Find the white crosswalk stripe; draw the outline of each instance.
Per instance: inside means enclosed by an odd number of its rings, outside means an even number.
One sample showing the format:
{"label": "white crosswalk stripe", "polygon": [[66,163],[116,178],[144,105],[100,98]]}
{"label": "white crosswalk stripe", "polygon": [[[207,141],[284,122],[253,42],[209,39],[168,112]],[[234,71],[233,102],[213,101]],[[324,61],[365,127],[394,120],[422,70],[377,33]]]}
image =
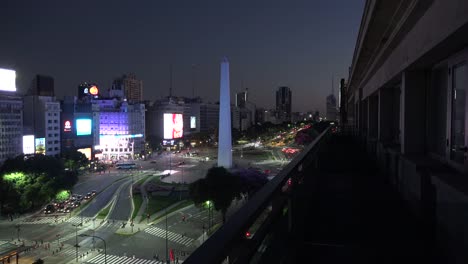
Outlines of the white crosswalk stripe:
{"label": "white crosswalk stripe", "polygon": [[[194,240],[194,239],[172,232],[168,231],[167,234],[168,240],[177,243],[181,244],[188,247]],[[166,231],[163,229],[156,227],[152,227],[144,230],[145,232],[150,234],[161,238],[165,238],[166,236]]]}
{"label": "white crosswalk stripe", "polygon": [[25,225],[44,224],[54,225],[62,223],[64,220],[65,222],[66,217],[63,216],[55,218],[56,217],[41,217],[29,218],[21,222],[21,224]]}
{"label": "white crosswalk stripe", "polygon": [[[76,255],[76,248],[74,247],[70,247],[66,249],[64,249],[57,254],[67,256],[72,256]],[[79,253],[80,255],[80,252]]]}
{"label": "white crosswalk stripe", "polygon": [[79,224],[81,223],[85,224],[89,222],[90,221],[92,221],[92,219],[93,218],[89,217],[74,216],[72,217],[66,221],[73,224]]}
{"label": "white crosswalk stripe", "polygon": [[[136,258],[118,256],[114,255],[107,255],[107,263],[124,264],[163,264],[163,262],[161,261],[152,260]],[[100,264],[105,263],[105,255],[101,253],[87,261],[84,263],[91,264]]]}

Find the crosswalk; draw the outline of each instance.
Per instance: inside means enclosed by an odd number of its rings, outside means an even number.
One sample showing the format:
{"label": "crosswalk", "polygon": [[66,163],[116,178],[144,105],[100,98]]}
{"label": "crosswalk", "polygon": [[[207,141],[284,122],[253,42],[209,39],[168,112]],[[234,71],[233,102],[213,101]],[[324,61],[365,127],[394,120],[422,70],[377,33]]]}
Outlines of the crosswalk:
{"label": "crosswalk", "polygon": [[[107,263],[124,264],[162,264],[165,262],[161,261],[152,260],[126,257],[119,256],[113,255],[107,255]],[[90,264],[101,264],[105,263],[105,255],[103,254],[98,254],[98,255],[85,262],[85,263]]]}
{"label": "crosswalk", "polygon": [[[167,234],[168,240],[177,243],[181,244],[188,247],[194,240],[194,239],[175,233],[168,231]],[[163,229],[156,227],[152,227],[144,230],[145,232],[150,234],[161,238],[165,238],[166,236],[166,231]]]}
{"label": "crosswalk", "polygon": [[57,218],[53,217],[33,217],[26,219],[25,220],[21,222],[21,224],[26,225],[46,224],[53,225],[59,224],[64,222],[65,220],[66,222],[66,217],[62,217],[58,217]]}
{"label": "crosswalk", "polygon": [[[59,255],[66,256],[75,256],[76,254],[76,248],[74,247],[69,247],[67,248],[62,250],[58,252]],[[80,255],[80,252],[79,253]]]}
{"label": "crosswalk", "polygon": [[79,224],[83,222],[85,224],[92,220],[92,218],[90,217],[85,217],[81,218],[80,216],[74,216],[70,218],[67,217],[69,216],[60,216],[58,217],[32,217],[28,218],[21,222],[21,224],[26,225],[35,225],[42,224],[55,225],[60,224],[66,222],[74,224]]}

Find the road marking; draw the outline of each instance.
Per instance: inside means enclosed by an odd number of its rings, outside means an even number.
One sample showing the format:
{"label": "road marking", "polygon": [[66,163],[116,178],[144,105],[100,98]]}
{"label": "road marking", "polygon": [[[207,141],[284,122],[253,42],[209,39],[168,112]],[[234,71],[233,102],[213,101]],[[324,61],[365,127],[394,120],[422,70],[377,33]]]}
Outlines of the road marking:
{"label": "road marking", "polygon": [[[182,234],[179,234],[169,231],[167,233],[168,240],[172,241],[173,242],[181,244],[187,247],[195,240],[191,238],[186,236],[182,236]],[[144,230],[145,232],[158,237],[165,239],[166,237],[166,231],[163,229],[156,227],[152,227]]]}
{"label": "road marking", "polygon": [[[136,258],[127,257],[112,255],[107,255],[107,263],[131,264],[163,264],[163,262],[161,261],[152,260]],[[105,259],[105,255],[101,253],[96,256],[85,262],[83,263],[94,264],[100,264],[104,263]]]}

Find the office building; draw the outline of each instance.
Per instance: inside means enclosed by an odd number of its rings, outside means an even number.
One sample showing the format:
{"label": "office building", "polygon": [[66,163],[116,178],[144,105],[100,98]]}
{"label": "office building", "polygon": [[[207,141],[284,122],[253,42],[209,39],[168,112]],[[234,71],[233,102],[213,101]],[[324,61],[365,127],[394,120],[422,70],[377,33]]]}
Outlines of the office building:
{"label": "office building", "polygon": [[27,94],[29,95],[44,96],[55,96],[54,83],[54,78],[49,76],[41,75],[36,75],[32,81],[30,89],[29,89]]}
{"label": "office building", "polygon": [[276,104],[277,118],[283,122],[289,122],[291,121],[292,101],[292,93],[290,88],[288,87],[279,87],[277,91],[276,92]]}
{"label": "office building", "polygon": [[12,158],[22,153],[23,122],[23,104],[22,99],[13,92],[8,92],[0,91],[0,163],[4,162],[8,158]]}
{"label": "office building", "polygon": [[329,121],[335,121],[338,119],[338,115],[337,102],[336,98],[333,93],[326,97],[326,119]]}
{"label": "office building", "polygon": [[51,96],[26,95],[24,98],[23,116],[25,129],[30,130],[38,142],[44,142],[44,144],[41,143],[41,147],[36,149],[36,153],[52,156],[58,156],[61,152],[61,134],[60,130],[61,124],[61,109],[60,102],[55,99],[55,97]]}
{"label": "office building", "polygon": [[129,73],[131,74],[126,74],[121,77],[114,80],[110,92],[110,96],[112,97],[117,94],[122,95],[130,102],[139,102],[143,101],[143,81],[137,79],[135,73]]}

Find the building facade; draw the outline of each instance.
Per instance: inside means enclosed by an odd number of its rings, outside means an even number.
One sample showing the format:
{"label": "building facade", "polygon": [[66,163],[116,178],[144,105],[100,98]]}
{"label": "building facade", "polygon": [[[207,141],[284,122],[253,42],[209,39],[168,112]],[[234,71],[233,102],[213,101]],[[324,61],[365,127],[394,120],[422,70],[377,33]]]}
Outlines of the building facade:
{"label": "building facade", "polygon": [[10,92],[0,92],[0,163],[4,162],[8,158],[12,158],[22,153],[23,120],[23,103],[21,98]]}
{"label": "building facade", "polygon": [[338,119],[338,115],[337,102],[336,98],[333,93],[326,97],[326,119],[330,121],[335,121]]}
{"label": "building facade", "polygon": [[97,110],[93,114],[96,118],[99,125],[99,140],[95,146],[98,153],[97,158],[104,160],[110,160],[133,159],[141,156],[145,154],[145,108],[144,104],[131,104],[124,100],[115,99],[108,99],[92,100]]}
{"label": "building facade", "polygon": [[416,1],[384,1],[370,0],[366,2],[353,58],[347,88],[347,104],[348,122],[367,144],[368,151],[374,154],[396,189],[409,204],[413,213],[421,217],[424,234],[429,234],[428,241],[437,253],[444,257],[443,263],[463,263],[468,257],[465,247],[468,236],[468,217],[463,213],[468,206],[468,197],[466,177],[468,168],[468,2],[452,0]]}
{"label": "building facade", "polygon": [[276,104],[277,118],[283,122],[289,122],[291,121],[292,101],[292,93],[290,88],[288,87],[279,87],[277,91],[276,92]]}
{"label": "building facade", "polygon": [[58,156],[61,152],[61,134],[60,130],[61,124],[61,109],[60,102],[55,99],[55,97],[51,96],[25,95],[24,98],[24,107],[23,114],[24,122],[23,126],[33,133],[34,137],[40,141],[44,141],[45,145],[37,148],[35,153],[53,156]]}
{"label": "building facade", "polygon": [[135,73],[129,73],[131,74],[126,74],[119,78],[115,79],[112,85],[111,92],[115,94],[115,91],[122,91],[123,96],[130,102],[143,102],[143,81],[137,79]]}

